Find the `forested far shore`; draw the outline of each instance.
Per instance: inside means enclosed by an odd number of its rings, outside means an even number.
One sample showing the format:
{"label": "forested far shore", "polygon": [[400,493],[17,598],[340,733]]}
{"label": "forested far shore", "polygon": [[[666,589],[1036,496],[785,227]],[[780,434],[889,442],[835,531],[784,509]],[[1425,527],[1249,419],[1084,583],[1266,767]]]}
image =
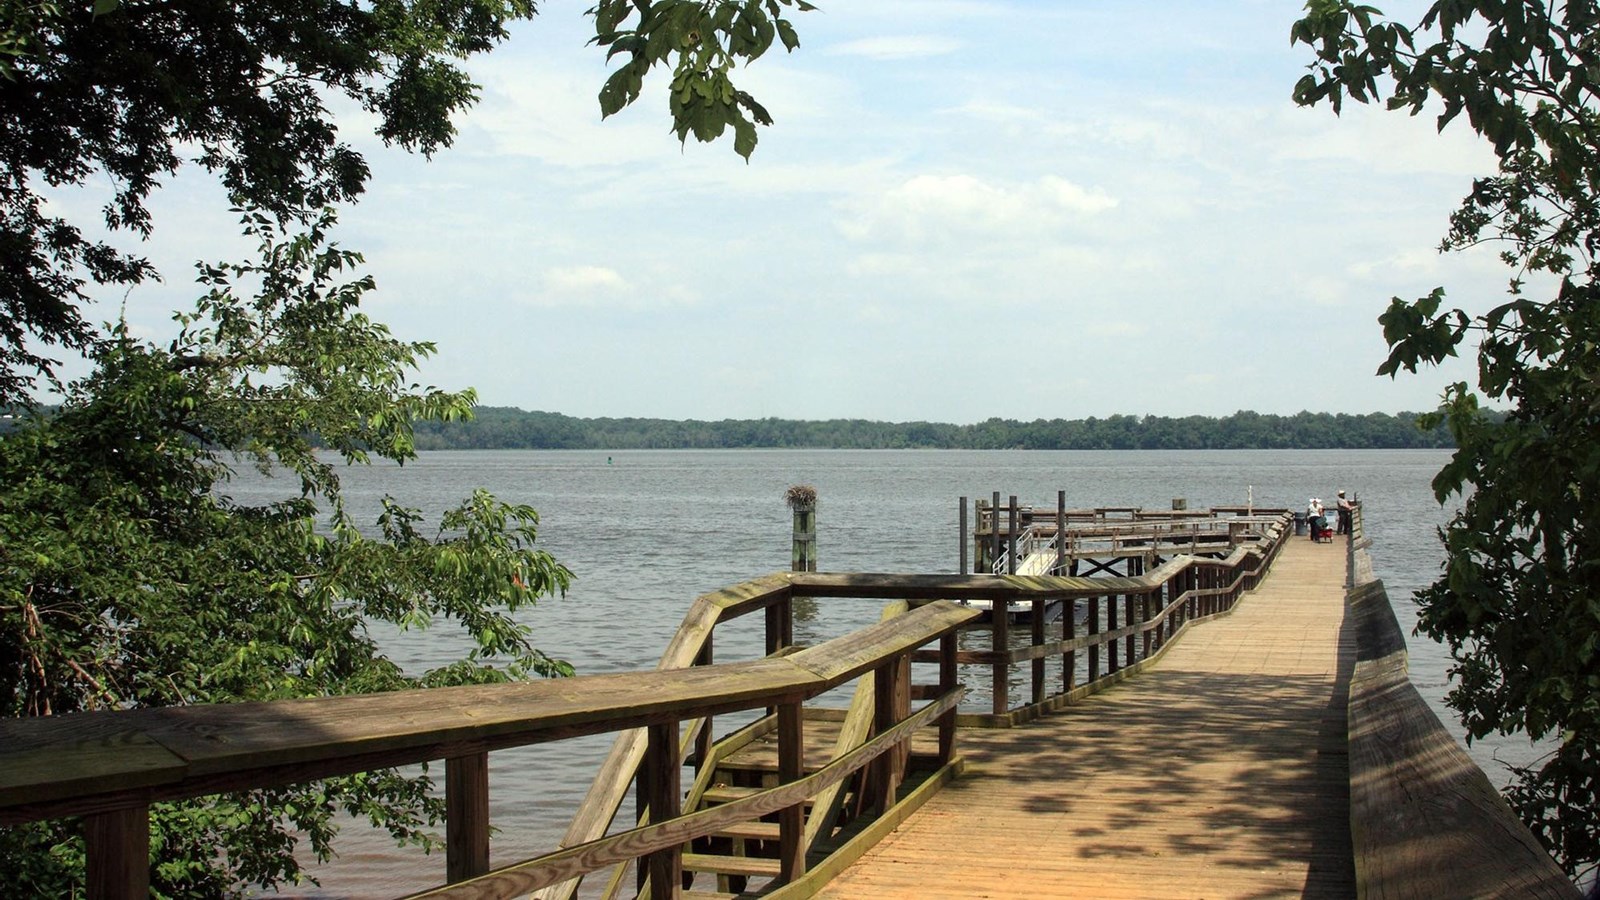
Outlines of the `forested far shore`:
{"label": "forested far shore", "polygon": [[1417,413],[1336,414],[1303,412],[1287,416],[1242,411],[1223,417],[1190,416],[1182,417],[1115,415],[1103,418],[1016,420],[994,418],[971,425],[918,422],[897,423],[850,419],[811,421],[774,418],[712,421],[635,418],[579,418],[557,413],[502,407],[478,407],[472,421],[416,423],[416,445],[419,450],[472,449],[724,449],[739,448],[1129,450],[1141,449],[1372,449],[1449,448],[1454,445],[1446,428],[1420,429]]}

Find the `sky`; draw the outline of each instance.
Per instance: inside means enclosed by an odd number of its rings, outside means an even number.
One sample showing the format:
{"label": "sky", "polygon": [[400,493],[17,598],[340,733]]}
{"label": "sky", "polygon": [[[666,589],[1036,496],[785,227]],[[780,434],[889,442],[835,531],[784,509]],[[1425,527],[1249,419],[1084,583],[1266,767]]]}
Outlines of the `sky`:
{"label": "sky", "polygon": [[[381,145],[361,111],[340,107],[340,133],[366,154],[374,172],[365,199],[341,211],[337,240],[364,253],[378,287],[365,308],[403,338],[438,343],[417,379],[446,389],[477,388],[481,403],[589,417],[869,419],[948,422],[1127,415],[1401,411],[1433,408],[1446,383],[1473,378],[1467,360],[1394,380],[1373,375],[1386,353],[1377,319],[1393,295],[1413,299],[1442,284],[1453,304],[1480,311],[1502,298],[1509,273],[1488,250],[1440,256],[1448,215],[1494,157],[1464,126],[1437,135],[1432,118],[1358,107],[1297,109],[1289,97],[1311,54],[1287,39],[1300,5],[1288,0],[1045,2],[961,0],[820,0],[820,10],[792,15],[802,44],[792,55],[775,48],[735,76],[775,117],[748,164],[724,141],[681,146],[671,132],[662,70],[636,105],[602,122],[595,96],[609,71],[581,2],[550,0],[499,49],[468,64],[482,99],[457,119],[458,140],[430,160]],[[170,335],[170,312],[194,300],[193,261],[241,258],[246,248],[213,180],[188,169],[155,197],[156,234],[145,248],[167,279],[102,303],[101,319],[123,308],[137,334]],[[93,189],[61,202],[96,207]]]}

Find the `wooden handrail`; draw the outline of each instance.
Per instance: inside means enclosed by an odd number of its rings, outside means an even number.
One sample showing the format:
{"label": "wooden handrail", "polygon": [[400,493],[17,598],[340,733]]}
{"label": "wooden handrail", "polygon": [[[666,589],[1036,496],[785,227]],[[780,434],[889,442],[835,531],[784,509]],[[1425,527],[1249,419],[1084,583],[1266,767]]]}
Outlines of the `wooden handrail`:
{"label": "wooden handrail", "polygon": [[[1109,594],[1147,596],[1162,590],[1174,576],[1197,567],[1223,566],[1238,571],[1247,559],[1268,560],[1288,529],[1288,514],[1247,520],[1266,527],[1267,537],[1261,543],[1236,546],[1225,561],[1183,555],[1144,575],[1127,577],[859,574],[780,572],[698,597],[660,661],[659,668],[688,667],[700,659],[716,626],[734,617],[761,610],[783,611],[794,598],[847,598],[909,601],[915,606],[939,600],[1048,601],[1059,599],[1066,602]],[[619,734],[560,843],[566,848],[586,843],[604,836],[624,802],[644,757],[645,732],[638,730]],[[1182,629],[1182,624],[1167,624],[1174,618],[1192,619],[1203,614],[1186,612],[1189,602],[1210,594],[1197,590],[1173,597],[1139,633],[1151,634],[1164,627],[1166,634],[1150,640],[1152,646],[1163,644]],[[960,662],[995,666],[997,686],[1007,665],[1025,659],[1044,659],[1042,652],[1006,651],[958,653]],[[1046,645],[1062,653],[1131,638],[1130,632],[1119,630]],[[544,887],[534,895],[540,900],[567,900],[577,891],[575,882]],[[784,646],[786,635],[772,630],[784,627],[785,615],[768,621],[768,651]],[[932,662],[938,654],[926,650],[914,658]],[[995,707],[1010,704],[1001,693]]]}
{"label": "wooden handrail", "polygon": [[[139,826],[150,803],[224,791],[250,789],[438,759],[472,761],[491,750],[643,726],[676,736],[679,721],[769,705],[787,711],[871,668],[892,665],[923,644],[944,638],[978,615],[976,611],[948,603],[929,606],[793,656],[688,668],[553,680],[282,701],[99,712],[0,721],[0,825],[87,814],[91,872],[143,872],[134,857],[149,845]],[[913,717],[920,723],[953,708],[961,692],[954,688]],[[108,880],[98,889],[103,896],[130,897],[144,893],[139,881],[118,886]],[[451,787],[478,785],[471,763],[446,780]],[[463,841],[451,835],[449,847],[477,847],[478,837]],[[451,874],[480,874],[452,861]],[[785,841],[800,846],[797,824]],[[676,739],[661,751],[677,759]],[[753,593],[737,602],[757,604],[764,601]],[[472,823],[487,835],[487,821]]]}
{"label": "wooden handrail", "polygon": [[99,811],[147,800],[165,800],[309,780],[459,755],[462,750],[492,750],[760,706],[769,701],[799,698],[825,689],[817,674],[779,658],[665,672],[623,673],[512,684],[478,685],[308,699],[99,712],[0,720],[0,825]]}
{"label": "wooden handrail", "polygon": [[[792,598],[787,573],[778,573],[698,596],[658,661],[657,670],[683,669],[709,659],[709,650],[716,625],[739,616],[787,603]],[[605,835],[626,798],[645,755],[647,733],[642,729],[631,729],[617,735],[559,845],[572,848]],[[576,881],[543,887],[535,895],[538,900],[564,900],[576,893]],[[702,733],[709,734],[709,723],[701,723]]]}
{"label": "wooden handrail", "polygon": [[1350,679],[1348,710],[1351,828],[1358,898],[1510,897],[1576,900],[1580,893],[1439,720],[1409,679],[1405,640],[1382,582],[1373,578],[1359,505],[1348,541],[1352,586],[1348,593],[1347,625],[1356,638],[1357,656]]}
{"label": "wooden handrail", "polygon": [[[907,654],[933,638],[918,635],[922,626],[954,631],[975,618],[977,612],[937,599],[1040,600],[1125,597],[1129,621],[1088,635],[965,659],[992,664],[998,672],[1017,661],[1110,646],[1108,675],[1117,672],[1116,642],[1127,642],[1126,663],[1132,663],[1135,636],[1151,634],[1168,641],[1195,618],[1220,611],[1250,577],[1249,560],[1260,570],[1283,537],[1282,523],[1262,546],[1240,546],[1225,560],[1177,558],[1149,574],[1128,577],[773,574],[700,597],[668,648],[657,671],[509,685],[478,686],[275,702],[112,712],[0,721],[0,825],[70,815],[91,815],[130,854],[138,849],[130,812],[155,801],[296,782],[435,759],[447,760],[446,782],[462,795],[481,783],[484,754],[502,748],[602,732],[638,729],[617,743],[628,776],[614,791],[623,791],[644,755],[644,729],[756,707],[786,708],[874,667],[884,655]],[[789,657],[700,666],[716,623],[752,612],[777,610],[780,633],[793,597],[871,597],[909,600],[919,611]],[[450,837],[452,878],[476,874],[485,864],[486,835]],[[1166,603],[1135,622],[1131,598],[1162,593]],[[451,824],[483,818],[475,806],[452,801]],[[1215,570],[1234,573],[1228,586],[1196,574]],[[593,815],[609,823],[616,806]],[[1004,695],[997,692],[996,708],[1008,709]]]}
{"label": "wooden handrail", "polygon": [[714,833],[728,825],[792,807],[841,782],[953,708],[960,699],[961,689],[943,694],[897,724],[811,774],[727,803],[685,814],[662,823],[643,826],[524,861],[462,884],[445,886],[413,895],[407,900],[454,900],[458,898],[505,897],[530,892],[554,883]]}

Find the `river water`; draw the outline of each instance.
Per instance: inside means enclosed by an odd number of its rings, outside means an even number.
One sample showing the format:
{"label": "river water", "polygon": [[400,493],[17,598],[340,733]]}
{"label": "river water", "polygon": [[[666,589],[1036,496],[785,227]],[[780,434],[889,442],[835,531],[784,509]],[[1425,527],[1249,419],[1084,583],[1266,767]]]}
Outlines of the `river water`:
{"label": "river water", "polygon": [[[1410,593],[1434,579],[1442,556],[1434,531],[1449,515],[1432,498],[1429,481],[1448,457],[1447,451],[723,451],[458,451],[425,453],[407,465],[349,469],[342,478],[356,520],[372,520],[385,493],[432,516],[483,486],[507,501],[531,504],[541,512],[540,543],[578,576],[566,597],[544,600],[524,617],[539,647],[588,674],[652,667],[694,596],[789,566],[791,518],[782,498],[790,484],[811,484],[817,489],[819,571],[955,572],[958,565],[958,497],[1018,496],[1020,503],[1050,506],[1064,489],[1069,507],[1120,506],[1168,507],[1182,497],[1191,509],[1223,504],[1303,509],[1309,496],[1330,500],[1341,487],[1361,499],[1376,572],[1385,582],[1406,632],[1416,621]],[[602,737],[491,754],[495,861],[507,862],[554,848],[610,740]],[[443,858],[389,848],[358,824],[347,827],[339,860],[316,871],[324,886],[300,892],[306,897],[396,896],[443,879]],[[444,630],[379,634],[384,647],[407,669],[420,671],[461,655],[466,642]],[[810,644],[877,620],[877,603],[821,600],[815,616],[796,622],[796,640]],[[1460,739],[1443,701],[1449,654],[1423,637],[1410,637],[1412,680]],[[760,616],[752,616],[718,629],[719,661],[761,654]],[[1478,742],[1471,751],[1497,783],[1506,779],[1495,759],[1527,760],[1529,748],[1514,741]],[[254,502],[293,488],[243,472],[227,489],[240,501]]]}

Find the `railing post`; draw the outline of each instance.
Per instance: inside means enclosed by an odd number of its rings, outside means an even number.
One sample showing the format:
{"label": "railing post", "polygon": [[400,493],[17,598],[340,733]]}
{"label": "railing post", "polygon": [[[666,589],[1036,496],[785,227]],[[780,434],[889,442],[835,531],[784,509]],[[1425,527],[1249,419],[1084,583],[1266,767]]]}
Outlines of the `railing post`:
{"label": "railing post", "polygon": [[967,496],[961,496],[958,505],[959,561],[958,574],[968,574],[968,515]]}
{"label": "railing post", "polygon": [[992,495],[992,503],[990,511],[990,548],[989,567],[983,574],[991,574],[995,563],[1000,559],[1000,494],[997,490]]}
{"label": "railing post", "polygon": [[[1063,616],[1063,634],[1064,640],[1070,641],[1075,639],[1077,635],[1076,622],[1076,606],[1078,602],[1078,597],[1067,601]],[[1075,688],[1076,678],[1076,651],[1068,650],[1063,656],[1063,692],[1070,692]]]}
{"label": "railing post", "polygon": [[1183,597],[1185,590],[1185,582],[1187,578],[1187,569],[1178,573],[1170,584],[1168,602],[1173,608],[1173,613],[1169,618],[1168,639],[1173,639],[1186,620],[1186,601]]}
{"label": "railing post", "polygon": [[[701,722],[695,740],[696,774],[706,764],[710,758],[713,741],[713,717],[707,714]],[[714,631],[706,634],[702,647],[695,661],[695,666],[708,666],[714,664]]]}
{"label": "railing post", "polygon": [[767,655],[773,655],[782,649],[793,646],[793,613],[794,603],[792,595],[787,593],[779,599],[767,606],[764,611],[765,621],[765,638]]}
{"label": "railing post", "polygon": [[[1045,615],[1047,600],[1032,600],[1031,644],[1034,649],[1044,645],[1046,638]],[[1032,661],[1031,703],[1037,704],[1043,700],[1045,689],[1046,668],[1044,656],[1037,656]]]}
{"label": "railing post", "polygon": [[[939,688],[941,695],[946,694],[957,686],[957,670],[956,657],[958,646],[957,633],[951,632],[940,639]],[[939,762],[941,766],[950,763],[954,755],[956,718],[956,711],[953,707],[938,719]]]}
{"label": "railing post", "polygon": [[[897,723],[903,721],[910,716],[913,687],[912,678],[912,658],[909,652],[898,657],[897,665],[895,704],[894,709]],[[912,747],[911,742],[908,737],[897,745],[897,781],[903,781],[909,769]]]}
{"label": "railing post", "polygon": [[[898,658],[886,661],[874,671],[874,734],[884,733],[897,724],[897,697],[900,692],[901,667]],[[903,770],[900,764],[902,757],[897,748],[882,753],[874,760],[873,799],[880,812],[886,812],[893,806]]]}
{"label": "railing post", "polygon": [[[1118,596],[1113,594],[1107,597],[1107,632],[1114,632],[1119,628]],[[1107,674],[1113,674],[1119,670],[1119,641],[1114,638],[1107,641]]]}
{"label": "railing post", "polygon": [[[778,745],[779,779],[782,784],[792,783],[803,777],[804,741],[804,722],[802,705],[798,702],[781,704],[778,708]],[[788,883],[798,879],[805,872],[804,805],[798,802],[779,811],[779,842],[780,882]]]}
{"label": "railing post", "polygon": [[446,825],[447,881],[455,884],[489,872],[490,850],[488,756],[486,751],[446,759]]}
{"label": "railing post", "polygon": [[[647,749],[643,767],[640,774],[652,824],[660,824],[680,816],[682,795],[680,783],[679,724],[675,721],[647,726]],[[682,890],[682,845],[676,844],[648,854],[639,869],[648,872],[651,900],[678,900]]]}
{"label": "railing post", "polygon": [[1067,541],[1065,519],[1065,490],[1058,490],[1056,518],[1056,561],[1050,573],[1055,574],[1062,574],[1065,564]]}
{"label": "railing post", "polygon": [[1007,574],[1015,574],[1017,567],[1017,556],[1018,548],[1017,539],[1018,517],[1018,499],[1016,495],[1010,495],[1009,500],[1008,530],[1007,535],[1008,557]]}
{"label": "railing post", "polygon": [[149,893],[149,856],[150,840],[147,805],[84,816],[83,824],[86,848],[86,897],[90,900],[147,900]]}
{"label": "railing post", "polygon": [[[1135,625],[1136,613],[1137,595],[1129,594],[1123,596],[1125,609],[1124,622],[1129,626]],[[1130,633],[1125,639],[1125,664],[1130,666],[1137,662],[1136,651],[1136,634]]]}
{"label": "railing post", "polygon": [[1005,715],[1009,710],[1009,601],[1006,597],[995,598],[991,605],[992,648],[996,657],[993,665],[992,682],[993,701],[992,706],[995,715]]}
{"label": "railing post", "polygon": [[[1099,622],[1101,597],[1097,595],[1089,598],[1087,614],[1088,635],[1092,638],[1100,633]],[[1092,642],[1088,648],[1088,659],[1087,682],[1093,684],[1100,676],[1100,658],[1101,648],[1098,642]]]}
{"label": "railing post", "polygon": [[1155,647],[1156,631],[1147,627],[1151,619],[1152,613],[1152,598],[1156,593],[1146,593],[1141,596],[1140,622],[1142,639],[1141,644],[1142,655],[1140,659],[1147,659],[1153,654]]}
{"label": "railing post", "polygon": [[1186,596],[1184,610],[1184,622],[1186,623],[1196,618],[1199,613],[1200,598],[1196,594],[1199,583],[1199,568],[1192,564],[1186,569],[1184,583]]}

